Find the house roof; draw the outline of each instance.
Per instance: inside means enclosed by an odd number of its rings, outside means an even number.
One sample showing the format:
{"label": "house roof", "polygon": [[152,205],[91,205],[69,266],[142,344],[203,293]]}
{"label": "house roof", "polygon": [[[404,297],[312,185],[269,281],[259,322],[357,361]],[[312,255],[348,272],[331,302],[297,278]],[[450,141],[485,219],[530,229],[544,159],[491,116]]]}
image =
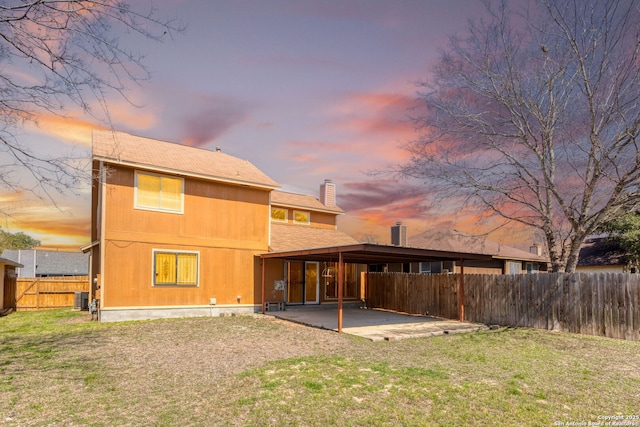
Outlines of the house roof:
{"label": "house roof", "polygon": [[587,238],[580,249],[578,261],[578,266],[602,266],[625,265],[629,262],[627,255],[620,247],[618,243],[611,239],[604,237]]}
{"label": "house roof", "polygon": [[288,224],[273,222],[271,224],[271,236],[270,251],[285,251],[296,250],[306,248],[312,248],[352,244],[358,243],[358,241],[345,233],[335,229],[318,228],[301,225]]}
{"label": "house roof", "polygon": [[0,264],[3,264],[19,268],[22,268],[23,266],[23,265],[19,263],[12,260],[6,258],[0,257]]}
{"label": "house roof", "polygon": [[152,170],[226,182],[233,184],[246,185],[268,189],[279,188],[279,185],[250,162],[218,151],[214,151],[173,143],[136,136],[121,132],[105,130],[93,130],[93,158],[97,160]]}
{"label": "house roof", "polygon": [[471,252],[479,254],[491,255],[495,259],[503,259],[529,261],[548,262],[549,260],[545,257],[516,248],[489,240],[482,236],[474,236],[457,230],[447,229],[441,229],[439,230],[429,230],[414,236],[408,238],[408,246],[436,250],[441,250],[459,252]]}
{"label": "house roof", "polygon": [[447,260],[456,259],[479,260],[490,260],[492,256],[472,253],[433,250],[409,247],[363,243],[357,243],[313,248],[264,253],[260,255],[262,259],[276,258],[295,259],[299,260],[336,262],[342,254],[344,262],[367,264],[378,264],[402,262],[415,262],[427,260]]}
{"label": "house roof", "polygon": [[326,206],[318,199],[312,196],[305,195],[286,192],[276,190],[271,193],[271,201],[272,205],[295,208],[340,214],[345,213],[342,209],[336,206],[332,207]]}
{"label": "house roof", "polygon": [[461,251],[435,250],[411,247],[362,243],[342,232],[334,229],[323,229],[297,225],[272,222],[270,252],[261,254],[261,258],[281,258],[320,261],[337,261],[339,254],[342,254],[345,262],[369,264],[433,260],[465,259],[490,260],[490,255],[471,253],[465,250]]}
{"label": "house roof", "polygon": [[[5,250],[2,255],[7,258],[17,262],[24,262],[30,274],[27,276],[21,273],[21,277],[28,277],[32,274],[35,276],[40,276],[87,275],[89,271],[89,262],[88,254],[79,252],[68,252],[37,250]],[[35,272],[32,268],[35,263]],[[22,264],[20,267],[25,268]]]}

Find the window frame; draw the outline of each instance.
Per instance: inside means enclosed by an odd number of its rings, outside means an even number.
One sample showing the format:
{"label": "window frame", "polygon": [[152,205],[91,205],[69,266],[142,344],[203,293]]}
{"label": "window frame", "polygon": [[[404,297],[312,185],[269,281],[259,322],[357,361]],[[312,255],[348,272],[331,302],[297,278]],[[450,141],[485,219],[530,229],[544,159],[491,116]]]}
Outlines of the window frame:
{"label": "window frame", "polygon": [[[168,287],[185,288],[195,288],[200,286],[200,252],[198,251],[163,249],[156,249],[158,248],[152,250],[152,258],[151,281],[152,287],[159,287],[164,288]],[[175,283],[156,283],[156,266],[157,254],[163,254],[176,255],[176,278]],[[179,284],[177,279],[179,276],[178,270],[179,264],[179,254],[196,254],[196,260],[195,283]]]}
{"label": "window frame", "polygon": [[[508,260],[507,262],[508,268],[508,273],[506,274],[522,274],[522,262],[520,261],[512,260]],[[519,271],[514,271],[516,269]]]}
{"label": "window frame", "polygon": [[[181,177],[161,174],[145,171],[137,170],[135,171],[134,190],[134,209],[177,214],[184,214],[184,198],[185,180]],[[162,179],[169,179],[179,181],[180,185],[180,209],[172,209],[150,206],[139,204],[139,176],[142,175],[160,178],[161,185],[160,190],[161,193],[162,189]],[[160,193],[158,195],[158,201],[160,201]]]}
{"label": "window frame", "polygon": [[[293,223],[298,224],[305,225],[309,225],[311,221],[311,215],[310,211],[294,210],[293,213]],[[307,219],[307,221],[305,222],[296,220],[296,214],[305,214]]]}
{"label": "window frame", "polygon": [[[420,274],[442,274],[444,269],[443,262],[441,261],[424,261],[419,263]],[[428,270],[424,267],[427,267],[427,263],[429,268]],[[434,264],[437,268],[434,269]]]}
{"label": "window frame", "polygon": [[534,274],[539,273],[539,264],[536,262],[526,262],[525,266],[527,267],[525,269],[527,274]]}
{"label": "window frame", "polygon": [[[286,223],[288,222],[288,214],[289,210],[287,208],[273,207],[273,205],[271,208],[271,212],[270,217],[271,221]],[[275,210],[279,210],[284,211],[285,216],[284,219],[277,219],[273,217],[273,211]]]}

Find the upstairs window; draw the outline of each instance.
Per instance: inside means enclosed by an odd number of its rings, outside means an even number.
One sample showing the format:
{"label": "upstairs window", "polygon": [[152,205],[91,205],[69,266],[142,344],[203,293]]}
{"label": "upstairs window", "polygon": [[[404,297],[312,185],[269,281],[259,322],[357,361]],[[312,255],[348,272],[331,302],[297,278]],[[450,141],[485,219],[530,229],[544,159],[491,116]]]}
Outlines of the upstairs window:
{"label": "upstairs window", "polygon": [[310,224],[310,213],[305,211],[294,211],[293,214],[294,215],[293,222],[297,224]]}
{"label": "upstairs window", "polygon": [[180,178],[140,172],[136,172],[135,201],[135,208],[142,209],[176,213],[183,213],[184,195],[184,180]]}
{"label": "upstairs window", "polygon": [[153,251],[154,263],[154,278],[153,282],[154,286],[198,286],[198,262],[199,254],[196,252],[181,252],[159,251]]}
{"label": "upstairs window", "polygon": [[287,222],[288,218],[288,213],[287,209],[279,208],[272,208],[271,211],[271,219],[274,221],[283,222]]}

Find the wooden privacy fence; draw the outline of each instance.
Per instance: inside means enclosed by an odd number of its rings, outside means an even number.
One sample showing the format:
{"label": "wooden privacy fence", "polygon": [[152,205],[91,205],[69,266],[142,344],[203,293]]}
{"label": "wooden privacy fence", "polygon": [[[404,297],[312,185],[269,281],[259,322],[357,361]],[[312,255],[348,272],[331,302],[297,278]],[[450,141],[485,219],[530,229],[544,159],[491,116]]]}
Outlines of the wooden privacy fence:
{"label": "wooden privacy fence", "polygon": [[64,277],[20,278],[17,279],[17,285],[16,300],[17,310],[34,310],[49,309],[67,307],[74,307],[75,292],[89,292],[89,280],[88,276],[66,276]]}
{"label": "wooden privacy fence", "polygon": [[[515,275],[464,275],[464,321],[515,327],[528,327],[610,337],[636,341],[640,341],[640,275],[607,273],[543,273]],[[396,273],[367,273],[367,306],[415,314],[425,314],[452,319],[459,319],[458,300],[461,274],[445,274],[439,275]]]}

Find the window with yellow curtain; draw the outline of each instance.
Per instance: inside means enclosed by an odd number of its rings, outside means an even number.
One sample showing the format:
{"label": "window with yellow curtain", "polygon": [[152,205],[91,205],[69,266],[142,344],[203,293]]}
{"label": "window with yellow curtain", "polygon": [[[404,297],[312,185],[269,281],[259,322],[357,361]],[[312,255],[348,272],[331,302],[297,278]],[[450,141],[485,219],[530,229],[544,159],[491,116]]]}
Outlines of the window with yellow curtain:
{"label": "window with yellow curtain", "polygon": [[154,285],[198,286],[198,253],[188,252],[176,252],[154,251]]}
{"label": "window with yellow curtain", "polygon": [[171,212],[183,212],[183,190],[184,180],[181,178],[172,177],[140,172],[136,172],[136,197],[135,204],[136,208],[157,210]]}

